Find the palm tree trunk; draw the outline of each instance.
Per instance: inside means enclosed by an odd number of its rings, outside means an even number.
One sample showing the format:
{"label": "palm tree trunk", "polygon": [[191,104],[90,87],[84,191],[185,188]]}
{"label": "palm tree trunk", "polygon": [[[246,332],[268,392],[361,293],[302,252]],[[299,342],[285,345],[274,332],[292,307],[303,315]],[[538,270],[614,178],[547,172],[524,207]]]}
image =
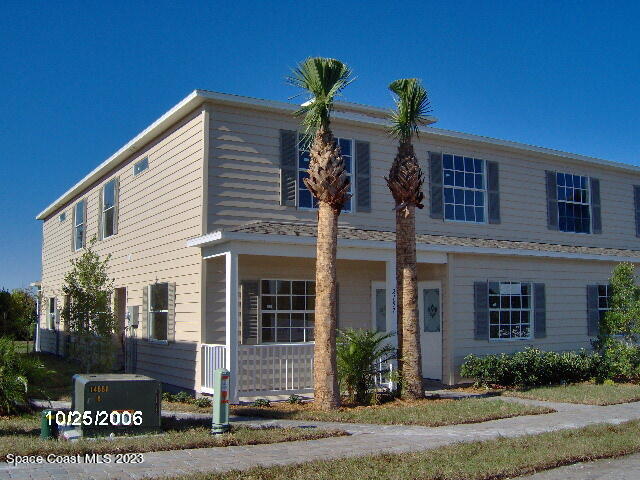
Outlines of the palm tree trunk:
{"label": "palm tree trunk", "polygon": [[421,353],[418,311],[416,255],[415,207],[409,204],[402,215],[398,216],[397,247],[402,263],[401,287],[402,291],[402,362],[403,366],[402,375],[403,387],[402,396],[413,399],[423,398],[424,394],[422,383]]}
{"label": "palm tree trunk", "polygon": [[336,300],[336,256],[338,224],[338,214],[327,202],[319,201],[317,244],[315,317],[314,378],[314,388],[315,404],[319,409],[328,410],[336,408],[340,405],[340,394],[337,381],[336,348],[337,309]]}
{"label": "palm tree trunk", "polygon": [[[397,351],[398,370],[401,380],[401,389],[402,387],[403,355],[403,319],[402,286],[403,266],[404,256],[400,248],[396,248],[396,301],[396,329]],[[396,232],[400,232],[402,228],[402,217],[404,216],[404,212],[400,210],[396,210]]]}

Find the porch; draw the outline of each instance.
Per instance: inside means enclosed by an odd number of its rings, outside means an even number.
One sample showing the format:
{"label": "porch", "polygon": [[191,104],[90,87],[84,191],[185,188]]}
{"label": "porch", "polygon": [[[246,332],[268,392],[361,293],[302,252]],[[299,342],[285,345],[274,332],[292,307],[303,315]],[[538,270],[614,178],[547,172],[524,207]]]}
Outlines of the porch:
{"label": "porch", "polygon": [[[213,372],[220,367],[231,371],[231,401],[237,401],[241,397],[309,393],[313,391],[313,350],[315,255],[315,238],[283,235],[235,235],[227,239],[221,233],[193,240],[193,246],[202,247],[204,290],[202,337],[200,348],[200,392],[212,394]],[[337,268],[338,286],[338,328],[363,328],[395,332],[396,316],[394,242],[339,240]],[[447,257],[446,253],[418,251],[419,280],[445,280]],[[379,383],[386,383],[388,378],[379,378]]]}

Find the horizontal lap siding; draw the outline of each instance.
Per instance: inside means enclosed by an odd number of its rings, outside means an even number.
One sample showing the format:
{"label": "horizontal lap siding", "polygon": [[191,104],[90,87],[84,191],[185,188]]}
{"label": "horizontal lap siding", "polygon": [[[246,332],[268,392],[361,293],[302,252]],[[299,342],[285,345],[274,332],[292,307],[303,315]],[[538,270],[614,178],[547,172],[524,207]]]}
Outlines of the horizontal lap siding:
{"label": "horizontal lap siding", "polygon": [[[145,147],[77,198],[87,198],[87,240],[98,233],[98,198],[100,187],[113,176],[120,177],[118,231],[116,235],[97,243],[96,251],[102,256],[111,255],[109,275],[114,279],[115,287],[127,287],[127,306],[142,305],[142,289],[156,281],[176,282],[176,342],[169,345],[151,344],[144,339],[139,342],[137,363],[138,373],[149,375],[164,382],[187,388],[196,388],[197,345],[200,340],[201,302],[201,262],[199,249],[185,247],[187,240],[200,235],[202,231],[204,125],[202,113],[197,110]],[[64,276],[70,267],[70,260],[81,255],[71,252],[72,207],[78,199],[63,208],[68,218],[61,224],[58,219],[61,209],[43,223],[43,289],[45,298],[54,293],[60,296]],[[134,177],[132,164],[146,156],[150,157],[148,170]]]}
{"label": "horizontal lap siding", "polygon": [[[640,242],[635,235],[632,185],[640,183],[639,174],[531,153],[512,153],[496,147],[456,140],[445,140],[423,133],[415,142],[416,153],[426,175],[425,189],[429,187],[427,151],[443,151],[498,161],[500,176],[501,224],[486,225],[448,222],[430,218],[428,208],[417,211],[417,232],[424,233],[621,248],[640,248]],[[315,222],[315,213],[279,205],[279,129],[297,129],[299,123],[289,114],[280,114],[218,104],[211,106],[209,176],[209,231],[254,220],[295,221]],[[603,234],[599,235],[581,235],[547,230],[545,170],[554,170],[600,178]],[[336,136],[370,141],[372,204],[371,213],[341,214],[339,223],[361,228],[393,231],[395,223],[392,200],[384,179],[396,152],[394,143],[383,130],[354,125],[342,120],[334,120],[332,126]]]}
{"label": "horizontal lap siding", "polygon": [[[590,348],[590,339],[587,334],[586,286],[590,284],[602,284],[607,283],[615,263],[606,262],[527,258],[478,255],[454,255],[450,274],[452,278],[452,321],[453,333],[450,343],[453,350],[453,374],[457,377],[460,364],[465,356],[469,354],[483,355],[493,353],[517,351],[529,346],[558,351]],[[486,281],[528,281],[534,283],[544,283],[546,292],[546,337],[522,341],[490,341],[474,339],[474,303],[473,282]]]}

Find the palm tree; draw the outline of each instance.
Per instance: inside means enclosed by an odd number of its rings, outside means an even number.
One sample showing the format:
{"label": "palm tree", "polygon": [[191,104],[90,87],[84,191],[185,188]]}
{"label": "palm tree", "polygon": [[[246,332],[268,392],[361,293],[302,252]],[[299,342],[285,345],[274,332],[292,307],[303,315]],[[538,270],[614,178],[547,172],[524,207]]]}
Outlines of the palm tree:
{"label": "palm tree", "polygon": [[390,134],[399,141],[398,149],[386,181],[395,201],[396,221],[396,274],[398,306],[397,326],[398,338],[399,360],[402,382],[402,395],[409,398],[422,398],[424,394],[422,383],[421,354],[418,309],[416,261],[415,208],[423,208],[422,201],[424,197],[422,190],[424,176],[417,160],[412,143],[413,134],[418,136],[419,126],[426,123],[426,116],[429,111],[428,94],[418,79],[400,79],[390,83],[389,88],[394,93],[396,108],[390,114],[391,123]]}
{"label": "palm tree", "polygon": [[325,410],[336,408],[340,405],[336,360],[336,339],[337,317],[336,292],[337,288],[336,267],[336,256],[338,225],[338,217],[346,201],[350,198],[349,189],[350,183],[340,149],[330,129],[330,119],[335,97],[353,81],[351,69],[338,60],[317,57],[306,59],[296,67],[288,78],[289,83],[310,93],[310,99],[295,112],[295,116],[303,116],[306,138],[311,142],[308,175],[303,181],[318,203],[315,320],[314,375],[314,392],[316,406]]}

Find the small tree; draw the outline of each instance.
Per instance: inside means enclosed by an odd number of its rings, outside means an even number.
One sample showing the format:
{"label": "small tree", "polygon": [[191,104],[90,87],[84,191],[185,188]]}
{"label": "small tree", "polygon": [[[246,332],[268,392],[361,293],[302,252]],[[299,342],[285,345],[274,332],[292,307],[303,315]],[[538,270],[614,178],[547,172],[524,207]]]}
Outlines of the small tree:
{"label": "small tree", "polygon": [[361,404],[370,403],[375,400],[375,376],[381,373],[378,361],[385,363],[395,355],[395,348],[384,342],[394,334],[390,333],[385,334],[368,330],[360,330],[348,329],[340,332],[337,341],[337,364],[339,381],[341,389],[347,392],[350,400]]}
{"label": "small tree", "polygon": [[5,336],[10,332],[11,312],[11,294],[6,290],[3,287],[0,291],[0,336]]}
{"label": "small tree", "polygon": [[18,340],[30,340],[32,333],[32,326],[36,317],[36,295],[29,289],[18,288],[20,289],[14,289],[11,293],[11,314],[12,320],[11,324],[13,331],[14,338]]}
{"label": "small tree", "polygon": [[630,263],[625,262],[619,264],[614,268],[610,281],[611,294],[609,304],[610,309],[606,313],[600,322],[599,340],[602,345],[613,335],[621,335],[629,342],[637,342],[640,338],[640,288],[636,283],[635,266]]}
{"label": "small tree", "polygon": [[93,251],[96,241],[94,237],[79,259],[72,260],[72,268],[65,277],[62,290],[67,299],[62,312],[62,317],[66,327],[72,337],[70,356],[79,362],[84,372],[103,370],[107,370],[111,368],[114,353],[113,336],[116,330],[116,320],[111,307],[111,300],[113,292],[113,284],[107,273],[110,256],[102,260],[98,254]]}

